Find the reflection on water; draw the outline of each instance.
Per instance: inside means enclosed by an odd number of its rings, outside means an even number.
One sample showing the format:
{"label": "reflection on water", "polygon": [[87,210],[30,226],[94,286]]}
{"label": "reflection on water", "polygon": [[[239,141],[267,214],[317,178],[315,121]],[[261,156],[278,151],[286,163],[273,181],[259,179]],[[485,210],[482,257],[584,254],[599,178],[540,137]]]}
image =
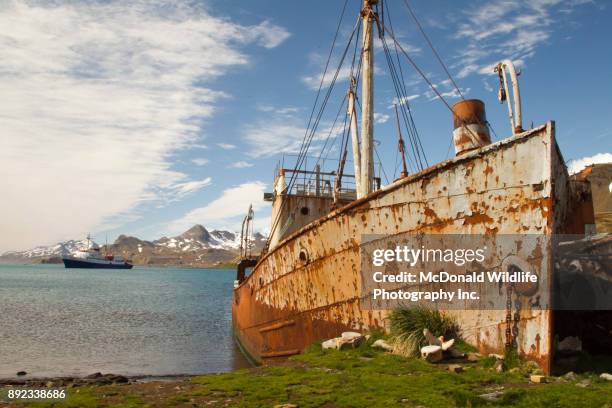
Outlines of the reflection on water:
{"label": "reflection on water", "polygon": [[231,301],[234,270],[203,270],[160,268],[135,268],[131,270],[66,269],[55,265],[18,266],[0,265],[0,378],[13,377],[17,371],[25,370],[32,376],[86,375],[97,371],[129,375],[194,374],[227,371],[249,365],[233,342],[231,330]]}

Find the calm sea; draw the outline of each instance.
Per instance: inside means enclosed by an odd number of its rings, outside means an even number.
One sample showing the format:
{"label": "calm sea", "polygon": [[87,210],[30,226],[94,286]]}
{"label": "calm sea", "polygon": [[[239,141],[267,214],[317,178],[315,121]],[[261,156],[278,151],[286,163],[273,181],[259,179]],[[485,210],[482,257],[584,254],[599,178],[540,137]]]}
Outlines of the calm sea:
{"label": "calm sea", "polygon": [[129,270],[64,269],[63,265],[0,265],[0,378],[14,377],[17,371],[25,370],[30,377],[87,375],[96,372],[133,375],[195,374],[226,371],[249,366],[234,344],[231,331],[231,307],[232,287],[235,274],[233,270],[153,268],[136,268]]}

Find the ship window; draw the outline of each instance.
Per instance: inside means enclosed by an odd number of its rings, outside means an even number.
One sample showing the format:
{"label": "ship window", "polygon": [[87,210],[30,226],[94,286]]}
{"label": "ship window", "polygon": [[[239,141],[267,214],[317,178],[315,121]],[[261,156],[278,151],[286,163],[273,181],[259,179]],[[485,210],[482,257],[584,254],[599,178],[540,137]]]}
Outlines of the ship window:
{"label": "ship window", "polygon": [[301,208],[300,211],[302,215],[308,215],[309,213],[309,208],[305,206]]}

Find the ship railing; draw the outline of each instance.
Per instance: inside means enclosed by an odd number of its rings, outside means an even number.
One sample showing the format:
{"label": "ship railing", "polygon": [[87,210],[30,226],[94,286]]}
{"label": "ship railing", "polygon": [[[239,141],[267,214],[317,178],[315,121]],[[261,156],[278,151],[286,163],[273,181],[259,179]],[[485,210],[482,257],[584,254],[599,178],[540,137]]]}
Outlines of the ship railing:
{"label": "ship railing", "polygon": [[[293,180],[284,191],[286,194],[303,196],[326,197],[333,197],[337,179],[337,175],[335,171],[326,172],[316,169],[314,171],[308,170],[283,169],[285,179],[285,183],[289,184],[291,180]],[[340,187],[338,191],[340,197],[344,196],[347,197],[355,196],[356,188],[354,175],[344,174],[341,180]],[[279,182],[280,173],[276,176],[275,185]]]}

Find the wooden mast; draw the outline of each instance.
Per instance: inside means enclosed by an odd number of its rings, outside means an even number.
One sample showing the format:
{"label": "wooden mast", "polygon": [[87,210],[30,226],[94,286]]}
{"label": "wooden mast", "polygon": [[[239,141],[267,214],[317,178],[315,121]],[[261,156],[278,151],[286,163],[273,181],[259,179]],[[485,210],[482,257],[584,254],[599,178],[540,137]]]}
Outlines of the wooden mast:
{"label": "wooden mast", "polygon": [[361,192],[358,196],[364,196],[373,191],[374,164],[373,161],[373,133],[374,111],[374,80],[373,76],[374,72],[373,31],[374,9],[371,7],[376,4],[379,0],[364,0],[364,6],[362,11],[363,29],[363,45],[362,76],[363,78],[362,89],[361,148],[361,178],[360,182]]}
{"label": "wooden mast", "polygon": [[353,77],[351,80],[351,85],[348,92],[348,112],[350,120],[349,124],[350,128],[352,143],[353,160],[354,166],[355,182],[356,194],[357,198],[361,198],[363,195],[363,190],[361,176],[361,160],[359,136],[357,129],[357,118],[355,106],[354,79]]}

